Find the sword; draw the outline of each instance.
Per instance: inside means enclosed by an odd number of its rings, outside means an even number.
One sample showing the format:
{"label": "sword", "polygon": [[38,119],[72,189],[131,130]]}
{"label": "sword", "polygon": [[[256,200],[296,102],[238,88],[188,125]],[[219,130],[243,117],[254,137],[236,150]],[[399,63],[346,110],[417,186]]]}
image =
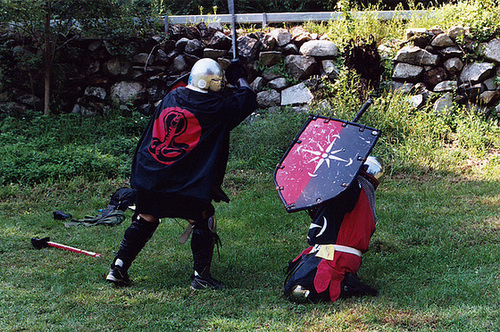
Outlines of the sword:
{"label": "sword", "polygon": [[237,45],[236,24],[236,18],[235,11],[234,0],[228,0],[228,6],[229,12],[231,16],[231,26],[232,42],[232,46],[233,60],[237,59]]}
{"label": "sword", "polygon": [[365,103],[355,117],[352,122],[357,122],[366,111],[369,108],[373,102],[373,101],[370,97]]}

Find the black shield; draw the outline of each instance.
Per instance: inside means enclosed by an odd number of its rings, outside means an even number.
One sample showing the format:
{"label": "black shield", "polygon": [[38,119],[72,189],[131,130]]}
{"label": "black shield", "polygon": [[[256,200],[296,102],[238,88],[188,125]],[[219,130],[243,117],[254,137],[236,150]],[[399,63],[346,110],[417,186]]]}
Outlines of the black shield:
{"label": "black shield", "polygon": [[346,189],[355,177],[374,146],[380,135],[380,130],[364,126],[356,123],[318,116],[311,116],[296,137],[276,168],[274,174],[274,181],[280,197],[288,212],[294,212],[309,208],[336,196]]}

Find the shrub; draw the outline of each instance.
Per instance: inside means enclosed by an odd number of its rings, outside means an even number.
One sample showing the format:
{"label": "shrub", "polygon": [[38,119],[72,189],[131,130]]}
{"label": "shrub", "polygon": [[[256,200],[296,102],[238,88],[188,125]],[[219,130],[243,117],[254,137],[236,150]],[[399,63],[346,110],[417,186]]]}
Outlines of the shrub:
{"label": "shrub", "polygon": [[372,36],[376,42],[382,42],[394,38],[399,38],[404,32],[406,28],[406,23],[402,20],[397,20],[381,21],[368,12],[381,10],[380,5],[370,5],[365,9],[365,13],[364,17],[353,19],[354,12],[361,10],[357,7],[352,8],[348,7],[343,9],[343,18],[340,20],[317,23],[313,22],[309,22],[305,24],[306,28],[310,31],[320,34],[326,34],[330,40],[334,42],[339,48],[342,51],[351,40],[355,40],[360,37],[365,38]]}
{"label": "shrub", "polygon": [[233,130],[231,138],[230,153],[230,167],[235,168],[240,168],[257,170],[261,171],[274,169],[274,168],[289,146],[297,133],[307,118],[307,114],[302,114],[296,113],[289,109],[285,108],[280,111],[260,114],[257,116],[249,119]]}
{"label": "shrub", "polygon": [[425,15],[417,16],[413,17],[408,23],[409,28],[438,26],[445,30],[457,25],[462,25],[465,27],[470,27],[470,31],[477,41],[484,41],[496,36],[500,36],[500,4],[494,0],[463,0],[458,2],[444,4],[428,11]]}
{"label": "shrub", "polygon": [[130,168],[130,162],[138,140],[148,119],[138,113],[131,117],[127,117],[116,114],[105,117],[83,117],[73,114],[69,114],[58,116],[37,116],[29,112],[25,118],[15,118],[9,117],[3,120],[0,129],[0,184],[19,183],[29,184],[38,183],[49,180],[67,180],[79,175],[89,180],[129,176]]}
{"label": "shrub", "polygon": [[[456,171],[468,158],[477,157],[484,157],[487,152],[500,148],[500,129],[495,119],[487,119],[476,110],[469,110],[464,107],[455,106],[445,114],[436,114],[432,106],[432,100],[429,100],[427,105],[419,109],[415,109],[409,104],[407,95],[400,92],[387,90],[378,92],[373,104],[358,122],[381,130],[382,134],[373,152],[384,160],[391,169],[392,173],[408,172],[421,173],[431,170],[450,171]],[[323,82],[322,88],[318,94],[318,99],[327,101],[330,108],[325,108],[319,103],[315,105],[312,112],[348,121],[352,121],[364,102],[371,96],[375,95],[374,91],[368,91],[360,90],[359,75],[352,71],[343,68],[338,79],[334,83],[327,80]]]}

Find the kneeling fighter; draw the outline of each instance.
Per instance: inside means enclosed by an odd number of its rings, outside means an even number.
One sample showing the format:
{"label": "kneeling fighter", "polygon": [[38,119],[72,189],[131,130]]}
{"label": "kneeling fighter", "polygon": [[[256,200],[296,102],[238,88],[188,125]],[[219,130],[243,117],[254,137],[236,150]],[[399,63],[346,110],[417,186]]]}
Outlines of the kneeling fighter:
{"label": "kneeling fighter", "polygon": [[374,288],[363,283],[357,276],[357,272],[361,265],[361,255],[368,250],[370,239],[375,229],[376,222],[375,203],[375,191],[384,172],[382,162],[375,157],[369,156],[361,168],[359,174],[345,191],[335,197],[316,206],[309,211],[312,220],[307,237],[310,246],[289,264],[289,273],[285,282],[285,295],[295,302],[318,301],[323,300],[332,301],[353,296],[374,295],[378,293]]}

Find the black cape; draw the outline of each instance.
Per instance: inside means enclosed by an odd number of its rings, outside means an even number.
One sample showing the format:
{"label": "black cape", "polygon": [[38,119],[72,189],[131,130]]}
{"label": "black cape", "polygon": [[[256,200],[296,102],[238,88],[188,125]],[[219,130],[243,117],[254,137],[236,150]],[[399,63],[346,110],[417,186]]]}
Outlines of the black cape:
{"label": "black cape", "polygon": [[213,200],[229,200],[220,188],[224,176],[229,150],[229,133],[258,107],[255,94],[251,89],[243,87],[227,97],[220,93],[202,93],[181,87],[170,92],[156,109],[137,147],[132,164],[131,185],[136,190],[165,197],[173,197],[181,205],[184,197],[188,205],[194,200],[209,204]]}

